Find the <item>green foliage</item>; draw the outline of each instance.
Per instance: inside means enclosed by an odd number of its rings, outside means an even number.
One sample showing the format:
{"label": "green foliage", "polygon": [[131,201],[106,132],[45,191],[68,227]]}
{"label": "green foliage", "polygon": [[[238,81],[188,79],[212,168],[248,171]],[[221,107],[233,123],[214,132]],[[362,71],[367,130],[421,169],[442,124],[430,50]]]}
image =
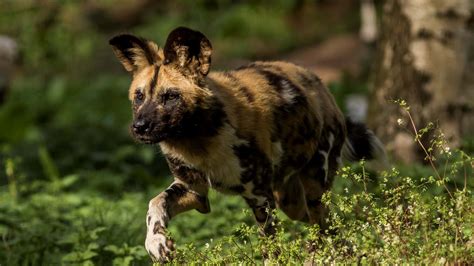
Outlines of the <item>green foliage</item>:
{"label": "green foliage", "polygon": [[35,265],[47,265],[63,263],[105,264],[110,261],[145,261],[147,255],[142,246],[142,223],[138,223],[136,218],[145,216],[145,200],[142,194],[132,193],[126,193],[118,200],[107,199],[99,194],[86,191],[79,191],[73,192],[67,191],[80,180],[75,176],[68,176],[57,180],[47,181],[38,181],[28,184],[24,183],[7,191],[1,189],[0,194],[0,233],[3,239],[1,247],[0,260],[10,265],[26,264]]}
{"label": "green foliage", "polygon": [[[473,246],[474,200],[472,193],[472,168],[473,158],[460,151],[451,151],[437,157],[452,157],[442,180],[438,180],[432,170],[407,169],[403,171],[392,169],[378,177],[366,171],[363,160],[359,165],[342,167],[332,192],[326,193],[323,202],[330,208],[329,227],[321,232],[317,226],[309,226],[288,220],[282,213],[278,212],[280,222],[277,234],[270,238],[261,238],[248,210],[239,197],[224,197],[213,192],[210,196],[213,211],[207,215],[191,212],[176,217],[171,223],[170,232],[177,240],[178,249],[173,263],[178,265],[193,262],[205,262],[209,264],[228,264],[237,263],[262,264],[265,260],[270,263],[299,264],[310,261],[317,264],[332,263],[394,264],[415,263],[468,263],[474,259]],[[158,189],[151,189],[146,193],[121,193],[114,197],[106,196],[90,189],[75,189],[81,179],[75,175],[25,183],[17,160],[11,158],[6,161],[5,170],[9,183],[0,190],[0,233],[2,240],[0,259],[9,265],[24,264],[95,264],[132,265],[149,263],[148,257],[142,245],[144,239],[146,203]],[[455,180],[464,180],[461,186],[456,184]]]}

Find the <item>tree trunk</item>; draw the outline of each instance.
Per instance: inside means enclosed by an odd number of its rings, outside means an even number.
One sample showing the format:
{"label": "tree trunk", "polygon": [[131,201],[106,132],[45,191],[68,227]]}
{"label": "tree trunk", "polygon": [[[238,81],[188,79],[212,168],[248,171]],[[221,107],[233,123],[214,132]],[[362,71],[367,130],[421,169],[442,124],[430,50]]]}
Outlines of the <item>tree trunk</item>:
{"label": "tree trunk", "polygon": [[13,75],[18,54],[18,50],[16,41],[4,35],[0,35],[0,106],[4,102],[9,90],[11,80]]}
{"label": "tree trunk", "polygon": [[[411,162],[424,158],[412,135],[407,132],[412,130],[405,116],[396,104],[391,103],[391,100],[402,99],[411,107],[410,111],[418,128],[422,128],[432,121],[444,134],[453,147],[460,146],[462,136],[473,133],[474,77],[474,39],[473,20],[474,0],[385,0],[382,28],[375,68],[375,76],[369,115],[369,125],[386,144],[387,148],[396,158],[406,162]],[[422,140],[428,145],[429,134]]]}

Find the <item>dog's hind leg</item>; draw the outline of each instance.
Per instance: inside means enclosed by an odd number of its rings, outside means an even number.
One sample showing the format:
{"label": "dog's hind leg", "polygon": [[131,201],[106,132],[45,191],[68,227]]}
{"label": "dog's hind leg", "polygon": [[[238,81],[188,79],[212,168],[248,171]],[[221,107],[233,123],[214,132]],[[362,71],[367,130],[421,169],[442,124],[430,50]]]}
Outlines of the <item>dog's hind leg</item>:
{"label": "dog's hind leg", "polygon": [[273,213],[275,209],[275,201],[271,192],[272,191],[265,191],[265,193],[261,193],[249,195],[243,195],[244,199],[252,210],[256,221],[259,226],[261,235],[266,236],[272,236],[275,232],[275,217]]}
{"label": "dog's hind leg", "polygon": [[336,138],[332,133],[328,133],[326,138],[322,138],[318,149],[309,162],[298,174],[305,191],[306,204],[309,212],[309,222],[312,224],[318,223],[322,229],[325,229],[327,225],[325,220],[328,212],[327,208],[321,201],[323,194],[331,188],[333,180],[337,170],[340,165],[340,157],[342,146],[344,142],[344,138],[336,136]]}
{"label": "dog's hind leg", "polygon": [[273,192],[277,205],[290,219],[305,222],[309,222],[309,214],[306,203],[305,192],[303,185],[298,175],[293,175],[286,178],[286,180],[282,184],[274,186]]}

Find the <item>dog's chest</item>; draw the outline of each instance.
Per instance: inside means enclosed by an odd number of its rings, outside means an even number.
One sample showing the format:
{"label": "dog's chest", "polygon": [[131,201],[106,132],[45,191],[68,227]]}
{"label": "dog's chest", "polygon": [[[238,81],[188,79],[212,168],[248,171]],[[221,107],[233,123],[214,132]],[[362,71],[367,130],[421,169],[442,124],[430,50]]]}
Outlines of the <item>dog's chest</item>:
{"label": "dog's chest", "polygon": [[181,149],[168,145],[160,145],[164,154],[167,156],[177,159],[182,162],[191,169],[195,169],[203,174],[209,186],[217,190],[224,192],[233,192],[234,188],[241,187],[241,177],[244,170],[240,159],[236,152],[235,148],[248,142],[237,137],[232,127],[228,126],[222,129],[219,135],[211,142],[206,145],[206,151],[201,154],[189,153],[185,149]]}
{"label": "dog's chest", "polygon": [[224,192],[228,192],[233,188],[241,185],[241,177],[243,170],[240,164],[240,159],[234,154],[223,151],[220,153],[223,157],[217,156],[214,158],[208,158],[204,164],[197,167],[205,174],[208,179],[209,186],[217,190]]}

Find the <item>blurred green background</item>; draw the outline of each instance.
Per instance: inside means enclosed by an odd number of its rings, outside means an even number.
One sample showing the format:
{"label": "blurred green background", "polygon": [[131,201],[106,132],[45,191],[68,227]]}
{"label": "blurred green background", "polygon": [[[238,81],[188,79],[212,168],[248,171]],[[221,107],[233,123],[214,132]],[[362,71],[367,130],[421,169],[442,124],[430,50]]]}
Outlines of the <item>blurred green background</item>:
{"label": "blurred green background", "polygon": [[[359,2],[350,0],[324,1],[290,0],[262,1],[217,0],[137,1],[112,0],[2,0],[0,4],[0,34],[13,38],[17,43],[19,53],[7,97],[0,107],[0,249],[0,264],[47,265],[60,263],[111,264],[147,264],[149,260],[143,247],[145,232],[145,217],[148,201],[170,183],[171,177],[158,148],[135,143],[127,133],[132,111],[127,96],[130,78],[115,58],[108,44],[109,38],[118,33],[129,32],[151,39],[162,45],[169,32],[177,26],[187,26],[205,33],[214,46],[213,69],[228,69],[255,59],[287,59],[304,60],[307,51],[327,49],[333,45],[323,43],[331,39],[344,38],[362,49],[345,51],[355,55],[356,69],[345,68],[346,59],[336,58],[307,63],[331,73],[324,77],[342,108],[347,93],[366,93],[369,67],[360,53],[371,49],[362,45],[358,39],[359,21]],[[245,203],[239,197],[225,197],[211,192],[212,214],[199,216],[195,211],[177,217],[171,224],[170,230],[180,244],[191,242],[198,246],[213,238],[233,233],[240,222],[253,223],[251,215],[244,211]],[[428,171],[422,166],[416,166],[411,171],[421,173]],[[342,183],[334,186],[342,188]]]}

